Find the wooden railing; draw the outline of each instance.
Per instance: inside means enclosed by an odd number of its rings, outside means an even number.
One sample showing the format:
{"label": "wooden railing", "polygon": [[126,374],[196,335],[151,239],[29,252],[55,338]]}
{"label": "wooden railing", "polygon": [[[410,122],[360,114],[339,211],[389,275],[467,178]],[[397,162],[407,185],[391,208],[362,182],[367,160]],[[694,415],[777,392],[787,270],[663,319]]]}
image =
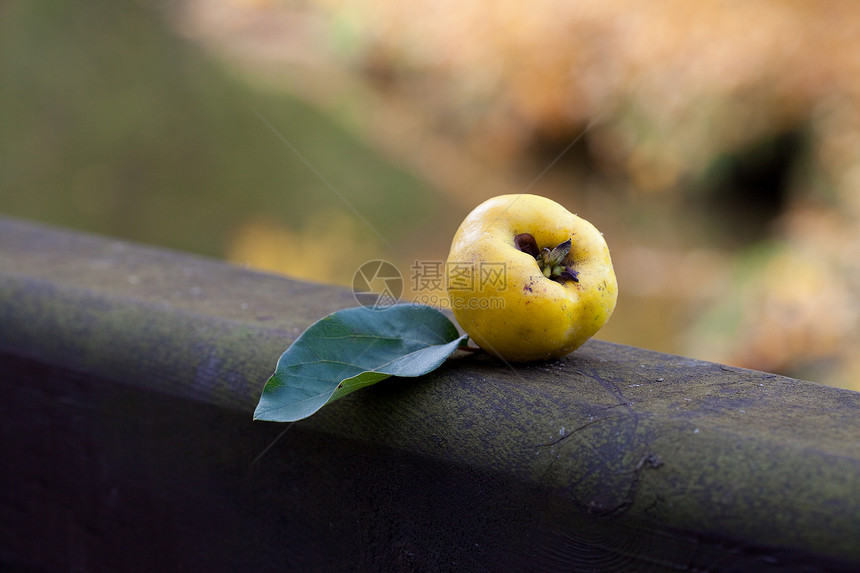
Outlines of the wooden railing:
{"label": "wooden railing", "polygon": [[860,393],[593,340],[563,360],[511,369],[481,355],[454,359],[432,374],[413,380],[390,380],[350,395],[292,426],[251,421],[253,408],[280,353],[312,322],[334,310],[356,304],[347,290],[275,277],[200,258],[0,218],[0,457],[0,569],[18,571],[411,571],[858,570],[860,566]]}

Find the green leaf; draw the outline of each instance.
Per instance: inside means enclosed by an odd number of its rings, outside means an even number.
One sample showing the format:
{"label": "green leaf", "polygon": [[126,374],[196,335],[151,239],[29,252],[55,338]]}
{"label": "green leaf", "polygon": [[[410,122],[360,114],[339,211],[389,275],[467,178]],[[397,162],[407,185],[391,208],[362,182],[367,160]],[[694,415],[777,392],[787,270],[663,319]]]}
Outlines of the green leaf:
{"label": "green leaf", "polygon": [[266,384],[254,414],[256,420],[287,422],[302,419],[311,415],[327,404],[353,391],[373,384],[391,376],[417,377],[436,369],[466,340],[446,316],[431,307],[400,304],[384,310],[374,310],[358,307],[337,311],[310,326],[280,357],[275,371]]}

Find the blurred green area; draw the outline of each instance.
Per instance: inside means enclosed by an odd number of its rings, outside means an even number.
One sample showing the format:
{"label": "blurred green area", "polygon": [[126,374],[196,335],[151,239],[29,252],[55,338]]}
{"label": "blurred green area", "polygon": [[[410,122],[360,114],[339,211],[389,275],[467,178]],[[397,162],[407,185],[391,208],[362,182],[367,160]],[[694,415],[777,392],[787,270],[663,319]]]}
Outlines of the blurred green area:
{"label": "blurred green area", "polygon": [[[219,257],[225,256],[233,237],[247,222],[261,220],[275,228],[302,229],[312,220],[321,236],[336,236],[351,229],[378,244],[377,233],[393,244],[432,215],[437,207],[427,184],[396,166],[315,109],[287,94],[255,89],[196,46],[180,39],[167,27],[162,9],[134,2],[95,1],[82,6],[51,0],[5,2],[0,9],[0,210],[7,214]],[[318,261],[319,281],[333,279],[333,271]],[[386,243],[373,246],[384,252]],[[337,194],[349,194],[344,202]]]}
{"label": "blurred green area", "polygon": [[606,233],[621,286],[618,308],[599,338],[860,389],[860,52],[860,3],[840,2],[824,12],[811,0],[726,5],[665,0],[646,5],[615,0],[584,7],[539,1],[531,8],[513,0],[457,6],[425,0],[405,4],[394,0],[230,0],[120,1],[73,6],[54,0],[11,0],[0,5],[0,213],[208,255],[310,280],[349,284],[356,268],[369,259],[387,259],[398,265],[408,285],[414,261],[444,261],[451,236],[468,211],[489,196],[527,191],[553,197]]}

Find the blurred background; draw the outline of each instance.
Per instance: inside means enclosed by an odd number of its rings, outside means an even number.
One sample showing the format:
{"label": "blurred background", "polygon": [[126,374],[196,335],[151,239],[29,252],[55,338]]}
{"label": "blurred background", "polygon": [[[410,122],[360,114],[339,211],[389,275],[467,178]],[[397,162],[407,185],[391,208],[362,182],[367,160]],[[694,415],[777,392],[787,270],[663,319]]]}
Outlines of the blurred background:
{"label": "blurred background", "polygon": [[51,0],[7,0],[0,5],[0,213],[211,256],[308,280],[349,285],[362,262],[380,258],[396,263],[409,287],[415,261],[444,261],[456,226],[474,206],[490,196],[528,191],[555,199],[603,230],[612,251],[621,291],[615,315],[597,338],[860,389],[860,2],[834,0],[720,1],[456,2],[441,0],[90,0],[85,5]]}

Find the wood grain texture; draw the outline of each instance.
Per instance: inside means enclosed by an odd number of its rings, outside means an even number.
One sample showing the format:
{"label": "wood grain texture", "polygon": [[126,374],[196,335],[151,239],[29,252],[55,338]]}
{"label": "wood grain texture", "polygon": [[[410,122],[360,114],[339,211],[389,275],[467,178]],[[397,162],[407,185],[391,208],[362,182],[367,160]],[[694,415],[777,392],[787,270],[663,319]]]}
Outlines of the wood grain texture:
{"label": "wood grain texture", "polygon": [[[0,452],[10,463],[0,482],[4,526],[0,527],[0,566],[40,569],[32,536],[45,527],[65,540],[43,569],[68,571],[72,562],[102,559],[114,570],[181,570],[203,562],[208,570],[232,570],[248,566],[274,570],[344,569],[429,570],[488,570],[769,570],[855,570],[860,558],[860,393],[593,340],[562,360],[511,369],[485,356],[456,357],[432,374],[415,380],[390,380],[343,398],[275,439],[286,426],[250,421],[255,402],[280,353],[311,323],[334,310],[356,304],[349,292],[244,270],[218,262],[0,218],[0,413],[6,421]],[[150,556],[149,567],[124,567],[122,545]]]}

